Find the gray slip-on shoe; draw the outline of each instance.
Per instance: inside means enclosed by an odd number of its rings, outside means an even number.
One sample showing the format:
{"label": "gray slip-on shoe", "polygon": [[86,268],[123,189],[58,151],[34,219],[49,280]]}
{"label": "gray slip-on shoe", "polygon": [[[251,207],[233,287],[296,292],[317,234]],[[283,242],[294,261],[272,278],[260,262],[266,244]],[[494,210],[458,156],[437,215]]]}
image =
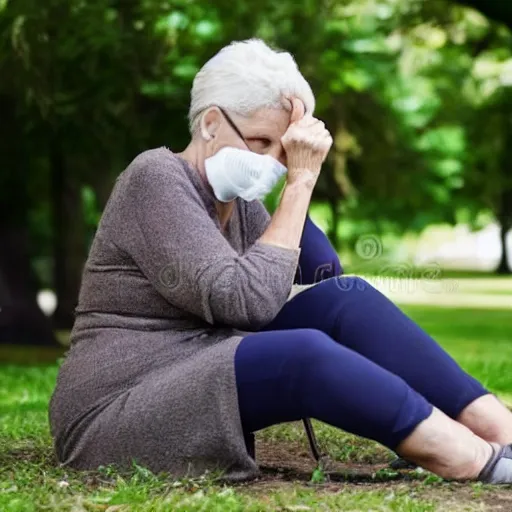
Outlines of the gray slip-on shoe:
{"label": "gray slip-on shoe", "polygon": [[489,484],[512,484],[512,445],[501,446],[499,449],[492,445],[491,446],[493,451],[492,455],[478,476],[479,481]]}

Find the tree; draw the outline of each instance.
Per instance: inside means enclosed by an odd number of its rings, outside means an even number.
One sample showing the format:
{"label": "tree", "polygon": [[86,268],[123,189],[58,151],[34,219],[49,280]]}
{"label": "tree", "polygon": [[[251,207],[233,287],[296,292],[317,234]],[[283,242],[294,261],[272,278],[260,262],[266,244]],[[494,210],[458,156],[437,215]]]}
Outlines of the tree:
{"label": "tree", "polygon": [[[58,296],[58,307],[53,318],[57,327],[68,328],[72,325],[83,263],[87,252],[88,229],[84,222],[82,199],[84,189],[94,192],[102,209],[116,176],[137,153],[148,147],[172,143],[174,148],[183,146],[188,136],[186,118],[191,81],[200,64],[232,38],[249,37],[259,21],[258,11],[248,9],[244,3],[218,2],[215,7],[205,3],[141,1],[123,2],[101,1],[90,3],[74,0],[53,0],[42,6],[33,0],[1,3],[3,10],[0,25],[0,75],[9,78],[0,84],[0,92],[13,107],[19,123],[18,140],[22,147],[30,147],[30,158],[26,159],[25,177],[15,171],[15,162],[8,160],[5,165],[17,178],[16,185],[9,188],[11,215],[19,211],[21,224],[28,229],[30,216],[46,220],[38,237],[43,246],[33,248],[34,253],[53,259],[53,271],[45,284],[54,286]],[[5,125],[4,138],[8,146],[11,141],[11,127]],[[266,2],[259,2],[260,13],[267,7]],[[41,185],[30,191],[33,182]]]}
{"label": "tree", "polygon": [[[262,1],[250,4],[243,0],[210,2],[177,0],[99,0],[91,3],[78,0],[21,0],[0,2],[0,99],[4,123],[0,126],[1,146],[6,157],[0,179],[0,205],[4,205],[0,241],[14,254],[13,240],[23,239],[23,255],[16,256],[28,276],[36,268],[39,280],[24,297],[35,307],[33,290],[41,284],[56,288],[59,306],[54,317],[54,326],[71,327],[81,271],[95,225],[117,175],[137,153],[149,147],[168,145],[181,150],[188,138],[186,117],[192,80],[199,67],[229,41],[257,36],[293,53],[317,95],[317,112],[335,136],[335,148],[315,192],[315,200],[327,202],[331,213],[330,236],[336,238],[341,218],[352,221],[351,239],[364,230],[418,230],[430,222],[442,220],[456,221],[458,209],[470,206],[472,218],[484,208],[492,208],[506,229],[509,213],[499,205],[509,204],[505,173],[494,172],[493,186],[482,196],[482,175],[500,166],[491,145],[478,140],[471,131],[478,126],[477,116],[490,116],[500,148],[505,148],[507,126],[497,114],[506,92],[473,104],[461,90],[461,84],[472,82],[473,59],[489,50],[503,50],[509,43],[501,29],[491,30],[488,23],[476,20],[475,12],[452,3],[418,0]],[[484,13],[505,19],[494,7],[480,5]],[[469,158],[469,146],[479,147],[478,158]],[[486,88],[475,81],[474,85],[480,92]]]}
{"label": "tree", "polygon": [[0,190],[11,192],[3,195],[0,203],[0,343],[21,343],[37,345],[57,345],[49,322],[38,307],[36,300],[36,280],[30,264],[30,235],[27,222],[28,194],[27,179],[28,155],[22,144],[22,127],[11,102],[4,97],[0,97],[0,108],[3,120],[13,136],[9,138],[0,136],[0,153],[10,165],[10,173],[0,173]]}
{"label": "tree", "polygon": [[[510,121],[512,113],[512,84],[509,80],[503,85],[493,88],[493,94],[481,101],[477,110],[479,114],[479,119],[472,133],[473,142],[481,141],[481,133],[479,129],[484,121],[486,126],[494,127],[495,131],[487,131],[488,136],[492,133],[494,140],[488,144],[489,151],[478,151],[474,158],[476,175],[472,181],[474,185],[485,191],[487,205],[492,208],[500,225],[500,235],[502,254],[496,271],[501,274],[508,274],[512,272],[508,262],[510,258],[507,251],[506,236],[512,229],[512,143],[512,126]],[[512,56],[507,50],[512,42],[512,38],[509,32],[500,31],[498,27],[491,27],[484,41],[483,50],[486,50],[486,56],[490,57],[489,53],[494,53],[495,72],[503,74],[503,69],[495,69],[501,68],[509,62]],[[488,2],[484,0],[458,0],[459,3],[476,9],[489,18],[512,29],[512,4],[508,2]],[[489,48],[493,40],[498,40],[499,44],[493,48]]]}
{"label": "tree", "polygon": [[500,23],[507,25],[512,30],[512,3],[505,1],[472,0],[454,0],[454,2],[473,8],[481,12],[485,16]]}

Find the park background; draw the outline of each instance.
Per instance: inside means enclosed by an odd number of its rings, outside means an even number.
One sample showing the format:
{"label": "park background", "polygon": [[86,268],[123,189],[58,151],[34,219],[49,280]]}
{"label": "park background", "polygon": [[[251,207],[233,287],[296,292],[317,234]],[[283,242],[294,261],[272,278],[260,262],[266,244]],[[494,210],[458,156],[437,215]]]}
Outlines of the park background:
{"label": "park background", "polygon": [[[171,482],[136,467],[130,476],[107,470],[86,477],[55,467],[45,411],[66,348],[85,258],[116,177],[141,150],[164,145],[180,152],[188,142],[187,113],[193,76],[208,59],[229,42],[254,37],[292,53],[317,97],[316,116],[324,120],[335,141],[314,193],[310,213],[338,250],[346,273],[362,274],[408,312],[466,368],[512,406],[512,3],[502,0],[215,0],[0,0],[0,359],[0,510],[168,510],[295,510],[316,510],[321,502],[324,510],[445,510],[453,486],[417,475],[407,484],[382,468],[391,457],[384,449],[318,424],[319,439],[333,457],[368,484],[364,492],[349,478],[327,493],[321,483],[311,491],[301,476],[314,469],[300,424],[265,430],[258,442],[270,483],[263,501],[256,485],[248,490],[216,487],[210,480]],[[479,488],[458,486],[448,510],[474,502],[481,507],[499,506],[504,495]],[[283,466],[299,479],[299,488],[281,475]],[[280,193],[278,187],[265,201],[272,212]]]}

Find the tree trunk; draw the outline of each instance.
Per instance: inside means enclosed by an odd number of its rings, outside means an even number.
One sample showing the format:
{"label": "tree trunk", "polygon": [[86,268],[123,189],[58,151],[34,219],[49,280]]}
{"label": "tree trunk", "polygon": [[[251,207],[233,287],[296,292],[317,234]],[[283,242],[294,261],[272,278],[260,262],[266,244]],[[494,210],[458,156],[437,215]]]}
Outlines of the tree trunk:
{"label": "tree trunk", "polygon": [[0,111],[2,115],[2,130],[0,138],[0,154],[2,154],[2,171],[0,171],[0,343],[36,345],[58,345],[52,331],[50,322],[39,308],[36,298],[38,284],[31,267],[30,235],[28,231],[27,215],[29,206],[27,184],[30,180],[30,171],[29,158],[24,130],[16,109],[16,102],[10,97],[0,96]]}
{"label": "tree trunk", "polygon": [[502,249],[502,253],[500,261],[496,270],[496,273],[502,275],[512,274],[512,270],[509,265],[508,250],[506,240],[506,236],[509,230],[512,229],[512,225],[506,226],[502,225],[500,232],[500,237]]}
{"label": "tree trunk", "polygon": [[512,189],[509,194],[503,192],[501,213],[498,216],[498,221],[500,224],[500,237],[502,252],[500,261],[496,269],[496,273],[502,275],[507,275],[512,274],[512,270],[509,265],[508,250],[506,237],[508,233],[512,228],[512,204],[509,202],[505,202],[508,200],[512,201]]}
{"label": "tree trunk", "polygon": [[48,346],[58,346],[49,321],[40,309],[36,300],[36,292],[37,288],[34,276],[31,270],[28,248],[28,233],[21,228],[2,225],[0,229],[0,245],[2,249],[0,253],[0,343]]}
{"label": "tree trunk", "polygon": [[500,180],[500,187],[499,200],[497,206],[496,218],[500,226],[500,238],[502,251],[500,261],[496,269],[496,273],[503,275],[511,274],[512,270],[509,266],[508,259],[507,234],[512,228],[512,177],[510,174],[510,170],[512,163],[512,154],[511,150],[512,138],[512,124],[510,117],[512,110],[512,96],[508,95],[507,100],[507,107],[504,121],[504,130],[505,134],[503,151],[500,166],[503,174]]}
{"label": "tree trunk", "polygon": [[74,322],[74,311],[77,303],[83,266],[86,255],[86,236],[82,208],[80,184],[79,179],[66,169],[65,158],[58,136],[55,134],[50,142],[50,155],[52,190],[53,251],[54,257],[54,285],[57,298],[57,308],[53,316],[54,327],[60,329],[71,329]]}
{"label": "tree trunk", "polygon": [[344,142],[346,134],[343,109],[339,105],[330,109],[325,119],[326,124],[333,134],[334,140],[332,151],[324,166],[322,173],[324,187],[322,187],[322,199],[327,201],[330,207],[331,213],[331,222],[326,234],[336,249],[339,250],[340,242],[338,234],[338,227],[341,220],[340,210],[340,206],[343,201],[350,193],[353,188],[347,173],[347,155],[346,146]]}
{"label": "tree trunk", "polygon": [[[339,246],[338,228],[340,220],[339,209],[339,205],[340,199],[339,195],[337,193],[333,194],[329,194],[328,199],[328,203],[330,207],[331,213],[331,222],[328,229],[326,234],[329,239],[332,243],[334,247],[338,250]],[[338,192],[336,189],[332,189],[336,192]]]}

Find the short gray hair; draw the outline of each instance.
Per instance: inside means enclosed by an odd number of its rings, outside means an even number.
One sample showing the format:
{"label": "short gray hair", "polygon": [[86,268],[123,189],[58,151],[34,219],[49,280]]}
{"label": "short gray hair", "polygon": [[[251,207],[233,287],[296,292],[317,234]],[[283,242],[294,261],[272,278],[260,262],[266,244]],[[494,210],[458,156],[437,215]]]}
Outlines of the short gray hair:
{"label": "short gray hair", "polygon": [[287,52],[274,50],[260,39],[251,39],[244,41],[234,42],[223,48],[204,65],[194,78],[191,94],[191,103],[188,117],[191,134],[196,132],[200,122],[202,113],[211,106],[220,106],[245,116],[249,116],[260,108],[284,108],[291,111],[291,103],[282,100],[283,95],[297,97],[303,101],[307,113],[313,113],[315,108],[315,100],[311,87],[300,72],[292,55]]}

